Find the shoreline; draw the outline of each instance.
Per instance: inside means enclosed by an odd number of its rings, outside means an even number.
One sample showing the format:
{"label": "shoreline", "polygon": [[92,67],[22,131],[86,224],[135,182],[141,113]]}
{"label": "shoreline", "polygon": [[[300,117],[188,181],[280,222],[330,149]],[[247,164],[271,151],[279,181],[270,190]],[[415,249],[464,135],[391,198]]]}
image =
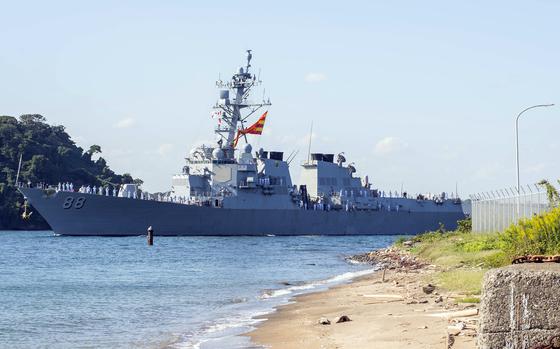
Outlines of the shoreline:
{"label": "shoreline", "polygon": [[[458,304],[453,300],[457,296],[438,288],[428,295],[422,290],[431,274],[436,273],[437,267],[416,261],[389,248],[377,251],[375,258],[391,253],[390,259],[398,259],[399,269],[390,263],[385,263],[386,271],[379,270],[367,275],[356,277],[349,283],[334,286],[329,289],[293,296],[288,304],[277,307],[275,312],[255,318],[263,321],[258,324],[255,329],[245,334],[253,344],[273,349],[320,348],[400,348],[407,346],[414,348],[441,348],[470,349],[476,347],[476,338],[477,306],[470,304]],[[352,321],[336,323],[336,318],[347,315]],[[329,325],[318,324],[326,318],[330,321]]]}
{"label": "shoreline", "polygon": [[[265,349],[264,345],[254,343],[246,334],[255,330],[273,314],[274,314],[282,307],[292,304],[294,298],[307,295],[321,293],[337,287],[346,285],[354,280],[366,278],[376,272],[375,267],[354,271],[349,271],[329,277],[324,279],[306,282],[301,284],[288,284],[283,288],[267,290],[263,291],[256,306],[260,304],[260,307],[252,308],[251,312],[257,311],[258,315],[250,315],[239,322],[239,319],[233,322],[226,318],[215,319],[213,324],[207,324],[206,329],[201,331],[193,340],[186,342],[182,340],[177,341],[173,344],[186,344],[195,348],[218,348],[227,347],[259,349]],[[271,301],[277,304],[263,307],[263,301],[267,302]],[[220,328],[217,332],[212,328]]]}

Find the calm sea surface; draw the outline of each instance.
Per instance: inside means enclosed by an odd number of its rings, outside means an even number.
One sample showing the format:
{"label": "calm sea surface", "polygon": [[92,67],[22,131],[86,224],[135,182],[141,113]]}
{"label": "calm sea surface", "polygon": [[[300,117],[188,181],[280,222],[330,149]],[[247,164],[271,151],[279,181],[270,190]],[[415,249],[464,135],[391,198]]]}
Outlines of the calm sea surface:
{"label": "calm sea surface", "polygon": [[274,306],[285,303],[295,294],[319,290],[371,271],[364,265],[353,265],[344,261],[345,256],[389,245],[395,238],[386,236],[228,237],[155,237],[155,246],[147,247],[145,237],[106,238],[54,236],[52,232],[0,232],[0,348],[254,348],[247,338],[238,335],[252,328],[257,322],[253,317],[271,312]]}

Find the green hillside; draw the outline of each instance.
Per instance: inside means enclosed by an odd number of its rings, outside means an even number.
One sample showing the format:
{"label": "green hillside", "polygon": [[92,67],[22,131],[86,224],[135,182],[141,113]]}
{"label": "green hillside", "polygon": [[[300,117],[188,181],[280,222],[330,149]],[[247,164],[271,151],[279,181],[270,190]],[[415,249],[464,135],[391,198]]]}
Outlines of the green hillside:
{"label": "green hillside", "polygon": [[135,181],[130,174],[116,174],[108,166],[106,160],[100,157],[93,161],[92,156],[97,153],[101,153],[101,148],[97,145],[93,145],[87,150],[78,147],[65,130],[64,126],[53,126],[46,123],[46,119],[40,115],[23,115],[18,118],[10,116],[0,116],[0,229],[48,229],[49,227],[42,217],[35,211],[30,220],[24,221],[21,217],[23,198],[21,194],[15,190],[15,182],[20,154],[22,154],[22,164],[19,182],[28,183],[36,183],[41,182],[52,185],[56,185],[60,182],[73,182],[76,189],[83,184],[92,185],[131,183]]}

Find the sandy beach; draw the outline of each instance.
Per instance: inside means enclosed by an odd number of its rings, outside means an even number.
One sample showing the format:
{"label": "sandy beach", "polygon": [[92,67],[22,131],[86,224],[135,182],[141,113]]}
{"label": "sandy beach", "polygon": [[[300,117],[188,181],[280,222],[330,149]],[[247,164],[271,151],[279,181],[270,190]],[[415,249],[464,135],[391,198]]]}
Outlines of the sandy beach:
{"label": "sandy beach", "polygon": [[[426,294],[423,290],[431,273],[435,272],[435,266],[424,266],[415,270],[400,269],[387,270],[383,281],[383,272],[380,271],[355,280],[351,283],[338,286],[322,292],[296,296],[293,303],[281,307],[274,313],[266,316],[266,320],[255,330],[247,334],[254,343],[276,349],[307,348],[311,349],[350,348],[460,348],[465,349],[475,348],[476,339],[477,305],[455,303],[453,295],[437,288],[430,294]],[[344,314],[352,321],[336,323],[336,319]],[[331,323],[327,325],[319,324],[321,318],[327,318]]]}

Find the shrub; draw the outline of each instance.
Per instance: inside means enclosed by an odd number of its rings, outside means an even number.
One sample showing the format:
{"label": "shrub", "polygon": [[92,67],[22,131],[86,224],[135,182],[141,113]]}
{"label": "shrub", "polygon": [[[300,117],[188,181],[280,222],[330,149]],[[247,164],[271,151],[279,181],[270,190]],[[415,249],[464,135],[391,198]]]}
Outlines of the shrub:
{"label": "shrub", "polygon": [[468,233],[472,231],[472,221],[471,217],[468,217],[463,220],[461,220],[457,221],[458,226],[457,227],[457,231],[463,233]]}
{"label": "shrub", "polygon": [[399,246],[403,245],[404,242],[407,241],[407,238],[403,236],[401,236],[396,239],[394,244],[397,246]]}
{"label": "shrub", "polygon": [[499,235],[503,245],[503,250],[511,257],[516,255],[535,254],[560,254],[560,208],[555,208],[550,211],[533,217],[528,219],[521,219],[518,224],[511,226]]}

